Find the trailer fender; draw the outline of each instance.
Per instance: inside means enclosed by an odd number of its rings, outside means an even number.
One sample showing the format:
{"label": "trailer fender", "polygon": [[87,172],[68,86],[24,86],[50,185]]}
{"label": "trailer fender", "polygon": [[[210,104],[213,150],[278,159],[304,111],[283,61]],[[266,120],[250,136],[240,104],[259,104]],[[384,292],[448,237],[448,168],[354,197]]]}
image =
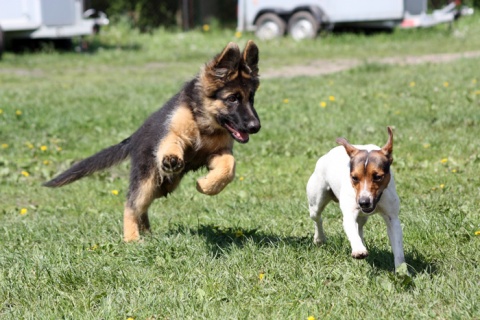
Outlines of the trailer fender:
{"label": "trailer fender", "polygon": [[291,13],[292,15],[297,12],[302,11],[309,11],[316,19],[320,24],[328,24],[330,20],[327,14],[318,6],[311,5],[309,6],[300,6],[295,8]]}

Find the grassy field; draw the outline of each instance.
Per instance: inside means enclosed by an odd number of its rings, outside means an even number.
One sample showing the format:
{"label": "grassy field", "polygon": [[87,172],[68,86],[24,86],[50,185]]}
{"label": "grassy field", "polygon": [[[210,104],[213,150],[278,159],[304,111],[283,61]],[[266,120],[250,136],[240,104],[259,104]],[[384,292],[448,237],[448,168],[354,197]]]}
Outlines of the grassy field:
{"label": "grassy field", "polygon": [[[0,66],[0,318],[5,319],[232,319],[353,319],[403,318],[472,319],[480,318],[480,236],[474,235],[480,228],[479,202],[480,128],[480,58],[462,59],[448,63],[401,66],[367,63],[348,71],[326,76],[263,80],[256,97],[256,108],[262,121],[262,130],[245,145],[236,145],[237,177],[219,196],[209,197],[195,192],[195,179],[206,172],[189,173],[173,196],[156,201],[149,211],[153,232],[140,243],[126,244],[121,241],[123,204],[128,183],[128,163],[54,191],[40,184],[78,160],[129,136],[147,116],[178,91],[181,85],[229,41],[238,41],[242,46],[251,35],[235,35],[234,31],[171,33],[161,30],[151,35],[138,34],[114,25],[92,40],[91,53],[61,53],[46,49],[40,53],[16,55],[7,52]],[[402,206],[401,212],[406,258],[412,276],[411,283],[395,276],[392,255],[383,221],[376,215],[366,225],[365,236],[370,255],[366,260],[352,260],[338,207],[330,204],[324,213],[324,224],[329,243],[319,249],[312,244],[313,225],[308,216],[305,187],[318,157],[335,146],[335,138],[342,135],[355,144],[372,143],[383,145],[387,140],[386,125],[394,126],[394,169]],[[297,43],[287,38],[271,42],[257,42],[260,48],[260,71],[327,58],[368,58],[472,51],[480,48],[478,15],[460,20],[452,31],[445,26],[369,36],[357,34],[333,34],[314,41]]]}

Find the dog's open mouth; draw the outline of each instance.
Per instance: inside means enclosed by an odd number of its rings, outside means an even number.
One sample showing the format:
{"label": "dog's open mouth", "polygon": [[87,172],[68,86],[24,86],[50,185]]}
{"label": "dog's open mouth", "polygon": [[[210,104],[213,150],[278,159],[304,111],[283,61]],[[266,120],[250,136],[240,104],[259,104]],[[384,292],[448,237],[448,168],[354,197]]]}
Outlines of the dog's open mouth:
{"label": "dog's open mouth", "polygon": [[225,122],[224,125],[224,126],[230,133],[235,140],[241,143],[247,143],[249,140],[249,134],[245,132],[242,132],[234,128],[229,122]]}
{"label": "dog's open mouth", "polygon": [[368,214],[372,213],[375,209],[376,207],[374,206],[370,208],[364,208],[360,207],[361,211],[366,214]]}

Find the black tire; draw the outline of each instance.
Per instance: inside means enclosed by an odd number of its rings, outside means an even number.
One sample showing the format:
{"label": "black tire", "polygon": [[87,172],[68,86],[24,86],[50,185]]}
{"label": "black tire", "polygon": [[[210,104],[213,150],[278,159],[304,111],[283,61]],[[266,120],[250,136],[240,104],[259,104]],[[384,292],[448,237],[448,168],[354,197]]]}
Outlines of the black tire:
{"label": "black tire", "polygon": [[0,58],[1,60],[4,50],[4,33],[0,25]]}
{"label": "black tire", "polygon": [[282,18],[277,15],[273,13],[265,13],[260,16],[255,23],[256,27],[255,35],[259,38],[263,40],[269,40],[283,36],[285,34],[286,26],[286,22]]}
{"label": "black tire", "polygon": [[296,40],[311,39],[315,38],[317,35],[320,27],[320,23],[310,12],[306,11],[299,11],[292,15],[289,20],[288,25],[288,32],[292,38]]}

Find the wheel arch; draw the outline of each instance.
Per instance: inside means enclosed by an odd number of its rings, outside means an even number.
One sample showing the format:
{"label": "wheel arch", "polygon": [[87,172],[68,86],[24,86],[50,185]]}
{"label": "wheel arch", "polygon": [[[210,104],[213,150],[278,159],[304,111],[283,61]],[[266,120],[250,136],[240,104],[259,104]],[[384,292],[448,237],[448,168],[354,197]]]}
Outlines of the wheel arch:
{"label": "wheel arch", "polygon": [[320,24],[324,24],[329,22],[329,19],[326,13],[318,6],[314,5],[311,5],[307,6],[300,6],[296,7],[290,12],[289,17],[298,12],[302,11],[306,11],[312,14],[314,17],[319,23]]}
{"label": "wheel arch", "polygon": [[279,8],[264,8],[257,13],[253,21],[254,26],[255,25],[260,17],[265,14],[268,13],[272,13],[277,15],[278,16],[287,23],[288,19],[292,12],[290,11]]}

